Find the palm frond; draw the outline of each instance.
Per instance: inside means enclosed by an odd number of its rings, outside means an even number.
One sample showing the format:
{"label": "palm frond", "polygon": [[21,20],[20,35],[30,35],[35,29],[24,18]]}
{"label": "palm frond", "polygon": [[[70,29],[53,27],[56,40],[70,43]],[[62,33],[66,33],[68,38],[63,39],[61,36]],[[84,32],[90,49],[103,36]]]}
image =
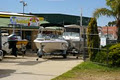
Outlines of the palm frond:
{"label": "palm frond", "polygon": [[120,2],[120,0],[106,0],[106,5],[110,7],[113,11],[115,11],[119,10]]}
{"label": "palm frond", "polygon": [[110,6],[114,6],[112,5],[116,3],[115,1],[116,0],[106,0],[106,5],[110,7]]}
{"label": "palm frond", "polygon": [[114,14],[114,12],[113,11],[106,8],[99,8],[101,9],[96,9],[93,14],[93,17],[99,18],[99,16],[106,16],[110,17],[111,16],[115,17]]}

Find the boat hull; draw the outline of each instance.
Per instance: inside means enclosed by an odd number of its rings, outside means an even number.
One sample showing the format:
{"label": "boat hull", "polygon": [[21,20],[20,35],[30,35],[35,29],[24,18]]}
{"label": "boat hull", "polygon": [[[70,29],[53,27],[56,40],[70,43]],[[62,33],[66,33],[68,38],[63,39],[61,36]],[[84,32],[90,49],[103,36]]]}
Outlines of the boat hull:
{"label": "boat hull", "polygon": [[83,50],[83,46],[82,48],[83,44],[83,41],[75,40],[66,40],[69,44],[69,48],[68,46],[69,49],[74,48],[78,50]]}
{"label": "boat hull", "polygon": [[27,45],[28,41],[26,40],[18,40],[16,44],[19,45],[23,44],[26,45]]}
{"label": "boat hull", "polygon": [[68,45],[67,41],[63,40],[42,40],[44,41],[40,40],[42,41],[36,40],[34,40],[34,41],[36,45],[37,49],[41,49],[43,45],[43,51],[46,53],[51,53],[55,51],[62,50],[67,50]]}
{"label": "boat hull", "polygon": [[83,46],[84,42],[82,38],[81,37],[81,41],[79,37],[71,36],[63,36],[66,41],[67,41],[69,45],[68,49],[76,49],[82,51],[83,51]]}

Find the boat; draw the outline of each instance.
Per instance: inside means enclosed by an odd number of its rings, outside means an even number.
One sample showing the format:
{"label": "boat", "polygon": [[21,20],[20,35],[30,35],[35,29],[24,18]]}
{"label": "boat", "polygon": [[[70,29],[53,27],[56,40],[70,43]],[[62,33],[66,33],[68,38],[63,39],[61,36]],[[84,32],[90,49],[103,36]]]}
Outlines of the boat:
{"label": "boat", "polygon": [[22,39],[22,30],[19,31],[21,32],[17,31],[19,32],[15,31],[15,27],[17,26],[21,26],[19,27],[23,26],[19,24],[10,24],[8,25],[13,27],[13,33],[5,37],[3,37],[2,43],[3,41],[2,48],[2,49],[5,57],[6,53],[11,54],[17,57],[18,52],[22,53],[23,55],[24,56],[26,52],[26,45],[28,44],[28,40],[24,39]]}
{"label": "boat", "polygon": [[26,46],[28,42],[28,40],[20,38],[22,37],[20,36],[19,36],[14,33],[15,34],[12,34],[6,37],[7,39],[7,40],[3,42],[2,47],[3,53],[4,51],[4,56],[7,54],[5,53],[10,54],[11,54],[14,43],[17,43],[15,45],[17,49],[18,52],[22,52],[24,55],[26,51]]}
{"label": "boat", "polygon": [[65,40],[64,39],[62,35],[64,31],[64,26],[62,25],[49,23],[45,23],[41,25],[40,26],[40,27],[38,31],[38,35],[36,39],[34,41],[38,50],[37,54],[38,52],[38,57],[40,57],[40,58],[44,55],[48,55],[46,54],[53,55],[62,55],[65,59],[67,55],[66,51],[68,47],[68,42]]}
{"label": "boat", "polygon": [[79,25],[73,25],[75,24],[71,25],[65,25],[65,31],[63,35],[64,39],[69,43],[69,46],[67,51],[70,53],[75,53],[73,54],[78,53],[79,53],[81,49],[82,51],[83,49],[82,45],[83,47],[83,39],[80,34],[82,30],[81,30]]}

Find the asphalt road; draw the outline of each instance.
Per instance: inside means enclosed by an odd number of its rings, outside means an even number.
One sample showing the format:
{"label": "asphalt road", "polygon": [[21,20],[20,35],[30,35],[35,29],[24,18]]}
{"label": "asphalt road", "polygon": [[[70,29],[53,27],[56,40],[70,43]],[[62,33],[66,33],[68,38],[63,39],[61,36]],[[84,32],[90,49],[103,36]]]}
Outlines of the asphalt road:
{"label": "asphalt road", "polygon": [[9,56],[8,55],[3,59],[4,60],[0,62],[0,80],[51,80],[51,79],[56,77],[71,69],[75,66],[81,63],[82,61],[81,59],[77,59],[74,57],[69,57],[66,59],[61,58],[63,57],[55,57],[49,58],[39,59],[39,61],[36,61],[36,57],[37,58],[34,54],[34,56],[24,56],[26,57],[18,56],[19,57]]}

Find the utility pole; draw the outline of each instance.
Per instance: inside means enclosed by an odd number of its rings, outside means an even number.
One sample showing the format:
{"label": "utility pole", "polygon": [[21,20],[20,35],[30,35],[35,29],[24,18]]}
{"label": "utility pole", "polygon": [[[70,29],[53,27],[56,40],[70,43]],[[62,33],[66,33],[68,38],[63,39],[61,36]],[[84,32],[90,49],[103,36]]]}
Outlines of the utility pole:
{"label": "utility pole", "polygon": [[[85,62],[85,31],[83,27],[82,26],[82,11],[83,13],[82,9],[81,7],[80,19],[80,28],[81,26],[80,31],[80,38],[81,38],[81,31],[84,36],[83,43],[83,59]],[[81,39],[80,39],[80,43],[81,43]],[[79,49],[80,49],[80,48],[79,47]]]}

